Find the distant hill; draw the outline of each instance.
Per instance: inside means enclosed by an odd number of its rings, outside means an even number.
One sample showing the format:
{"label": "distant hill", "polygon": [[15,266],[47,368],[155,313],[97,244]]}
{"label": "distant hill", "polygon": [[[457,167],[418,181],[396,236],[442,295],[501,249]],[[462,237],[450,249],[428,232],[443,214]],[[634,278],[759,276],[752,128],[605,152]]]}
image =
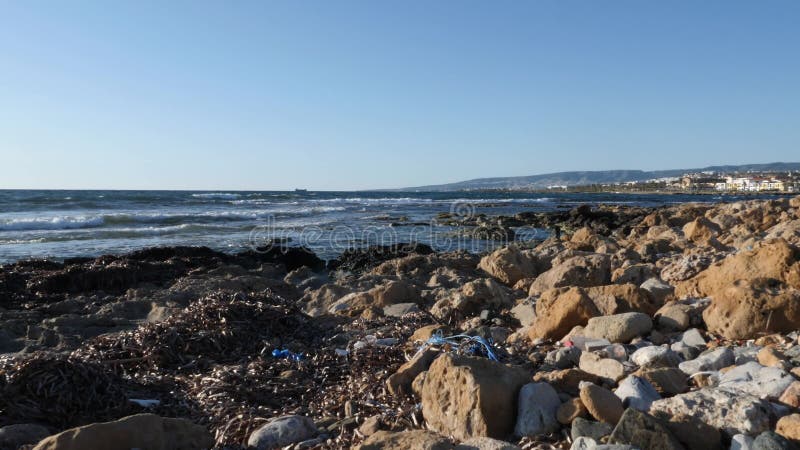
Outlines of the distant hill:
{"label": "distant hill", "polygon": [[665,170],[653,171],[631,170],[585,171],[561,172],[527,176],[484,178],[475,179],[446,184],[422,186],[410,188],[398,189],[404,191],[448,191],[498,189],[544,189],[551,186],[578,186],[596,184],[607,184],[649,180],[670,177],[678,177],[687,173],[703,172],[708,171],[729,173],[754,171],[759,172],[800,170],[800,163],[789,163],[778,162],[762,164],[712,166],[701,168]]}

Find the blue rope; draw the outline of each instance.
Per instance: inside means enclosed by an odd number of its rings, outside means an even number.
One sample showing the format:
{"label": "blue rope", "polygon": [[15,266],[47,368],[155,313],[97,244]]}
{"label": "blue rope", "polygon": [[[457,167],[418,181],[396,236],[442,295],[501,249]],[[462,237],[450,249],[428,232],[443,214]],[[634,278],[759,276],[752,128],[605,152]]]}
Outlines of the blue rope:
{"label": "blue rope", "polygon": [[490,360],[495,361],[499,361],[499,360],[491,347],[491,343],[479,336],[462,335],[462,334],[445,337],[444,338],[440,332],[431,336],[426,342],[420,350],[420,351],[428,346],[437,346],[450,345],[454,347],[459,347],[465,342],[472,342],[472,344],[469,348],[469,352],[473,354],[478,354],[482,348],[482,350]]}
{"label": "blue rope", "polygon": [[276,358],[281,359],[287,358],[299,362],[303,360],[303,354],[294,353],[287,349],[283,349],[281,350],[276,348],[272,352],[272,356]]}

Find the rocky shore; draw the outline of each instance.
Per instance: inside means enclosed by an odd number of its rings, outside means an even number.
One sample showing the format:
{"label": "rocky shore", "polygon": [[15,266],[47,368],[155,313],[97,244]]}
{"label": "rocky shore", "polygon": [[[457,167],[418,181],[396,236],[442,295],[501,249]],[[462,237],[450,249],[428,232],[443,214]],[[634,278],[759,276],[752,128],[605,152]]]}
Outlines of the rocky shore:
{"label": "rocky shore", "polygon": [[480,234],[512,236],[514,227],[533,226],[563,231],[542,242],[514,242],[481,256],[464,252],[439,253],[421,244],[352,250],[327,263],[304,249],[279,245],[232,255],[200,247],[151,248],[124,255],[62,261],[21,261],[0,268],[0,448],[71,449],[101,448],[144,449],[249,448],[468,449],[787,449],[800,447],[800,198],[718,204],[689,204],[651,209],[611,206],[505,217],[481,217],[461,224]]}

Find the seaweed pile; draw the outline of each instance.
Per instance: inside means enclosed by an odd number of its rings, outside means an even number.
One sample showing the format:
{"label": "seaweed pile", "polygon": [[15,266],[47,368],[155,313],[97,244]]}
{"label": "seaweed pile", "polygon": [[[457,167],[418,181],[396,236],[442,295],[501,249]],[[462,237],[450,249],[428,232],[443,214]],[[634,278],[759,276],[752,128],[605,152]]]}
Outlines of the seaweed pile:
{"label": "seaweed pile", "polygon": [[[401,346],[369,346],[356,349],[353,344],[368,335],[402,342],[429,319],[421,315],[354,322],[312,318],[299,311],[292,303],[269,292],[254,294],[215,292],[190,304],[187,308],[160,323],[146,323],[131,331],[104,335],[89,340],[68,355],[46,352],[19,355],[0,364],[0,415],[19,421],[39,422],[58,429],[114,419],[145,411],[168,417],[186,417],[211,429],[220,448],[243,448],[250,433],[269,418],[283,414],[302,414],[313,418],[325,428],[329,437],[326,448],[349,448],[358,425],[356,417],[380,414],[388,427],[395,429],[418,427],[421,417],[412,398],[397,398],[387,393],[383,380],[408,359]],[[274,357],[273,349],[289,349],[297,359]],[[148,406],[140,406],[135,399],[157,400]]]}
{"label": "seaweed pile", "polygon": [[132,411],[131,405],[126,399],[127,393],[133,390],[128,383],[102,366],[93,362],[79,361],[63,356],[46,353],[31,354],[24,359],[6,360],[0,367],[0,382],[2,386],[0,397],[0,403],[4,417],[12,417],[16,420],[35,421],[47,423],[57,427],[68,427],[90,422],[120,417]]}

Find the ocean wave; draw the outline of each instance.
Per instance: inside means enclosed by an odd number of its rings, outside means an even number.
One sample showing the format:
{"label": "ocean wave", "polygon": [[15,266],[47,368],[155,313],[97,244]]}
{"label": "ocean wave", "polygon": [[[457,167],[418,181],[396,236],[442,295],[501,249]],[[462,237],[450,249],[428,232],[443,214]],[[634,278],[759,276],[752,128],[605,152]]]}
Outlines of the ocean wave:
{"label": "ocean wave", "polygon": [[215,192],[210,193],[200,193],[192,194],[192,197],[198,198],[221,199],[233,199],[241,197],[241,194],[233,193]]}
{"label": "ocean wave", "polygon": [[339,211],[345,211],[345,207],[333,206],[329,207],[315,206],[280,208],[234,211],[192,211],[169,213],[143,212],[117,213],[99,213],[94,215],[78,216],[61,215],[49,217],[22,217],[6,219],[0,219],[0,231],[70,230],[77,229],[90,229],[131,224],[152,224],[189,225],[198,222],[220,221],[229,222],[262,220],[272,216],[279,216],[308,215]]}
{"label": "ocean wave", "polygon": [[94,228],[103,226],[105,224],[103,216],[57,216],[55,217],[17,218],[0,221],[0,230],[8,231],[27,230],[54,230],[65,229]]}

